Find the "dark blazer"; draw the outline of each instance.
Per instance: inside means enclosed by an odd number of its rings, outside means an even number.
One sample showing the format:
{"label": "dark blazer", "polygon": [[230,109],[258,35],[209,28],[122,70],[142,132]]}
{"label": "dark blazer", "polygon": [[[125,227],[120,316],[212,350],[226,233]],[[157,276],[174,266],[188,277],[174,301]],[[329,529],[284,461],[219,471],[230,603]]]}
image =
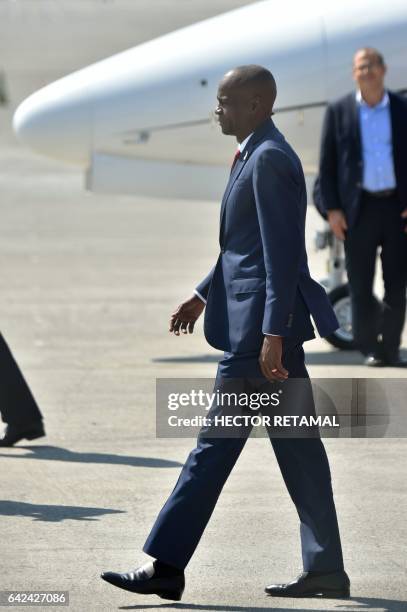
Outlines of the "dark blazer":
{"label": "dark blazer", "polygon": [[304,340],[315,337],[310,319],[311,313],[321,336],[329,335],[339,326],[323,287],[311,278],[308,267],[305,243],[306,187],[300,160],[270,119],[256,129],[232,170],[221,204],[219,241],[221,249],[216,265],[196,289],[207,300],[204,325],[206,339],[215,348],[234,353],[245,353],[259,350],[265,333],[295,337]]}
{"label": "dark blazer", "polygon": [[[363,160],[359,122],[358,106],[356,100],[355,93],[351,93],[329,105],[325,115],[322,131],[319,170],[319,175],[314,192],[317,207],[321,212],[333,209],[342,209],[345,213],[349,228],[355,224],[359,210],[363,176]],[[399,200],[401,209],[407,208],[407,99],[395,93],[389,91],[394,166]]]}

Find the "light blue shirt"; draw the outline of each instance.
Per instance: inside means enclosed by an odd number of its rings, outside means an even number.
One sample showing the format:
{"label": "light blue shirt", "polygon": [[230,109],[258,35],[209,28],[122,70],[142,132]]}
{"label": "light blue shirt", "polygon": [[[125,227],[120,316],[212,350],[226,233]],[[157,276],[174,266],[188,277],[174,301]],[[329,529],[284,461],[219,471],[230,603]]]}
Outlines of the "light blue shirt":
{"label": "light blue shirt", "polygon": [[386,91],[381,101],[377,105],[370,107],[363,99],[360,90],[356,94],[356,99],[358,104],[360,129],[363,160],[363,188],[368,191],[375,192],[396,188],[396,182],[394,169],[390,109],[390,99]]}

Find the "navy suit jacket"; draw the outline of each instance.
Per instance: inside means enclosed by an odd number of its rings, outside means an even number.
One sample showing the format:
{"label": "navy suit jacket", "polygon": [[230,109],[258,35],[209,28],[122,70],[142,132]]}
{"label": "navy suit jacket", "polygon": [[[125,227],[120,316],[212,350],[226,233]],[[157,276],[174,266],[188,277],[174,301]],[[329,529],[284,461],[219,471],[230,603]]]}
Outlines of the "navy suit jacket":
{"label": "navy suit jacket", "polygon": [[[333,209],[342,209],[345,213],[349,229],[354,225],[359,213],[363,176],[363,158],[360,132],[358,107],[355,95],[353,92],[328,105],[322,129],[319,174],[314,191],[315,202],[321,213]],[[399,95],[389,91],[394,166],[400,209],[407,208],[407,175],[406,171],[407,157],[407,99]]]}
{"label": "navy suit jacket", "polygon": [[299,158],[275,126],[273,120],[269,119],[256,129],[232,170],[221,204],[219,240],[221,251],[215,266],[204,280],[198,285],[197,290],[207,301],[205,312],[204,330],[207,341],[214,347],[228,352],[241,353],[259,351],[265,334],[289,336],[304,340],[315,337],[310,318],[310,312],[321,336],[330,335],[339,325],[323,287],[311,278],[308,268],[305,241],[306,191],[304,176]]}

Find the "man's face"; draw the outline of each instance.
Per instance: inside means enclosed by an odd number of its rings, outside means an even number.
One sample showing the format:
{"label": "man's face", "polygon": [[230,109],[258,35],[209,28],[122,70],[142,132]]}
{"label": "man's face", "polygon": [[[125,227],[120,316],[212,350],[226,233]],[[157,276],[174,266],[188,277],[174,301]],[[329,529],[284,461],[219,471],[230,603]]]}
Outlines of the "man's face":
{"label": "man's face", "polygon": [[215,110],[215,114],[221,127],[223,134],[228,135],[233,135],[237,136],[245,132],[249,124],[251,117],[252,101],[250,92],[241,87],[228,84],[227,80],[223,80],[219,85],[217,98],[218,104]]}
{"label": "man's face", "polygon": [[353,69],[353,78],[360,88],[371,87],[377,89],[383,88],[384,78],[386,72],[386,68],[379,60],[375,54],[362,51],[357,53],[354,58]]}

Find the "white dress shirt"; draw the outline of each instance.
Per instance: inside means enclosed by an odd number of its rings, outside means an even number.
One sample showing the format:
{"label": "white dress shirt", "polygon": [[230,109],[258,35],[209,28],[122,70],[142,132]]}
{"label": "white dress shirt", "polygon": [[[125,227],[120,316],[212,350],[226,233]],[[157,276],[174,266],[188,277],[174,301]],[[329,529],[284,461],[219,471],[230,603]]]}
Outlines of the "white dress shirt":
{"label": "white dress shirt", "polygon": [[238,145],[238,149],[240,152],[241,153],[244,149],[248,143],[253,133],[254,132],[252,132]]}

